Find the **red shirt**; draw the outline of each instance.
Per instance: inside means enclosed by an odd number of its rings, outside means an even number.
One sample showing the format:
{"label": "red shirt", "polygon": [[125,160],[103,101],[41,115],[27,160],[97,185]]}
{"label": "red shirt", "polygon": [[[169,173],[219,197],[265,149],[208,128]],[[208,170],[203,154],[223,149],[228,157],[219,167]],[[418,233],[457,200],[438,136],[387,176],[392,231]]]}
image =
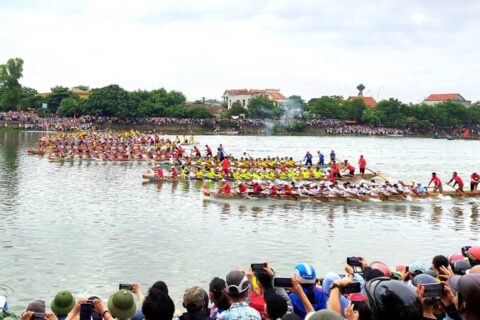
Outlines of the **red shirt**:
{"label": "red shirt", "polygon": [[253,188],[253,192],[256,194],[260,194],[264,189],[263,188],[260,184],[256,183],[258,184],[255,184]]}
{"label": "red shirt", "polygon": [[282,189],[284,193],[284,194],[291,195],[292,193],[292,188],[288,185],[284,185]]}
{"label": "red shirt", "polygon": [[471,176],[471,181],[474,182],[478,182],[480,179],[480,175],[477,173],[473,173]]}
{"label": "red shirt", "polygon": [[229,183],[227,182],[225,182],[224,187],[223,185],[223,189],[222,187],[224,193],[230,193],[231,191],[231,187]]}
{"label": "red shirt", "polygon": [[277,195],[278,191],[277,193],[277,187],[274,185],[270,187],[269,192],[270,195]]}
{"label": "red shirt", "polygon": [[330,171],[329,172],[329,181],[333,183],[335,182],[335,179],[333,170],[332,170]]}
{"label": "red shirt", "polygon": [[163,178],[164,175],[163,172],[162,168],[159,168],[157,171],[157,176],[161,178]]}
{"label": "red shirt", "polygon": [[239,191],[240,193],[244,193],[247,192],[248,188],[245,184],[241,183],[243,184],[238,185]]}
{"label": "red shirt", "polygon": [[229,159],[228,160],[227,158],[223,160],[222,165],[223,170],[226,170],[224,171],[228,170],[230,162]]}
{"label": "red shirt", "polygon": [[331,168],[334,173],[339,173],[340,171],[336,163],[334,163]]}
{"label": "red shirt", "polygon": [[359,164],[359,168],[363,169],[366,168],[366,160],[364,158],[360,158],[362,159],[359,159],[358,164]]}
{"label": "red shirt", "polygon": [[350,171],[354,171],[355,170],[355,166],[354,168],[349,162],[347,165],[347,169]]}
{"label": "red shirt", "polygon": [[460,186],[463,186],[464,184],[462,180],[459,175],[457,175],[451,178]]}
{"label": "red shirt", "polygon": [[440,187],[441,185],[441,180],[437,177],[432,177],[429,183],[429,184],[433,182],[435,187]]}

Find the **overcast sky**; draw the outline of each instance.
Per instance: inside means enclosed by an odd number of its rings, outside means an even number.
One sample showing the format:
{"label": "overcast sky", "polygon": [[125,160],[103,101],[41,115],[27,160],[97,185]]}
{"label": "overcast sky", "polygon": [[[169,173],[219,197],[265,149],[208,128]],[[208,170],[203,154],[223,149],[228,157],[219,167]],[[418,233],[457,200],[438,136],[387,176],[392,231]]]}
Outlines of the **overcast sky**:
{"label": "overcast sky", "polygon": [[406,102],[418,102],[431,93],[460,92],[467,100],[480,101],[480,0],[373,0],[369,1],[347,0],[178,0],[166,1],[142,0],[28,1],[0,0],[0,64],[12,57],[24,58],[24,76],[20,83],[43,92],[56,85],[99,87],[115,83],[129,90],[164,88],[183,91],[190,101],[201,97],[220,98],[224,90],[230,88],[279,88],[286,95],[298,94],[307,99],[324,95],[356,95],[356,85],[363,83],[366,87],[365,93],[377,99],[396,97]]}

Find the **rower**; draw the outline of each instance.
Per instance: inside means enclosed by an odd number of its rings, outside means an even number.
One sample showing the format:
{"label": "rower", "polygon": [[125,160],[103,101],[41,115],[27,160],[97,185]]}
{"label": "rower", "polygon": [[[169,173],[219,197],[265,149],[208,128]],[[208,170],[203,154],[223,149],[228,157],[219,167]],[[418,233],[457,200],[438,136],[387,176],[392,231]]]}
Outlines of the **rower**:
{"label": "rower", "polygon": [[359,171],[362,177],[363,177],[365,173],[366,165],[367,164],[365,159],[363,155],[360,155],[360,157],[358,161],[359,169]]}
{"label": "rower", "polygon": [[173,167],[172,165],[171,170],[172,174],[172,178],[177,178],[178,176],[177,170],[174,165]]}
{"label": "rower", "polygon": [[349,172],[349,174],[348,175],[352,177],[354,176],[355,169],[356,168],[352,166],[348,161],[349,160],[344,160],[344,168],[346,168]]}
{"label": "rower", "polygon": [[477,190],[480,179],[480,175],[477,173],[475,172],[471,174],[470,191],[472,192]]}
{"label": "rower", "polygon": [[277,196],[278,194],[278,190],[276,185],[275,184],[271,184],[271,186],[269,188],[269,195],[272,196]]}
{"label": "rower", "polygon": [[429,187],[432,182],[434,185],[433,193],[434,192],[436,192],[443,193],[443,189],[441,180],[438,178],[435,172],[433,172],[432,175],[431,179],[427,186],[427,188]]}
{"label": "rower", "polygon": [[156,175],[158,179],[163,179],[164,175],[163,170],[160,166],[157,170]]}
{"label": "rower", "polygon": [[205,145],[206,149],[206,156],[208,157],[212,157],[212,149],[207,145]]}
{"label": "rower", "polygon": [[427,193],[427,191],[425,187],[419,182],[418,181],[416,188],[415,188],[419,195],[423,195]]}
{"label": "rower", "polygon": [[258,182],[260,181],[254,180],[253,183],[253,193],[256,195],[261,195],[264,190],[263,186]]}
{"label": "rower", "polygon": [[331,171],[332,170],[334,178],[335,177],[341,178],[340,171],[339,167],[338,166],[334,160],[332,163]]}
{"label": "rower", "polygon": [[221,180],[222,184],[218,191],[218,193],[230,194],[231,190],[231,187],[227,180],[223,179]]}
{"label": "rower", "polygon": [[458,172],[454,171],[451,180],[447,183],[449,186],[452,181],[455,181],[452,187],[454,188],[457,184],[458,186],[457,191],[459,191],[462,193],[463,193],[463,189],[464,185],[463,181],[457,173]]}
{"label": "rower", "polygon": [[239,181],[237,185],[238,185],[238,190],[239,188],[238,192],[239,194],[243,194],[247,193],[248,189],[247,185],[241,181]]}

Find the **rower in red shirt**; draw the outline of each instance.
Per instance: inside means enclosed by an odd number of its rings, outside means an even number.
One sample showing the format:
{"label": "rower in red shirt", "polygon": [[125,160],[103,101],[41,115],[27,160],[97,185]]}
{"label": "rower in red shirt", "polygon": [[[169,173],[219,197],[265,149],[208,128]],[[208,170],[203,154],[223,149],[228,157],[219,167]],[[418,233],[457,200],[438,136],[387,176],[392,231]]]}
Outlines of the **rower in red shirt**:
{"label": "rower in red shirt", "polygon": [[274,184],[272,184],[269,189],[269,195],[272,196],[277,196],[278,192],[277,186]]}
{"label": "rower in red shirt", "polygon": [[293,193],[293,191],[290,185],[286,184],[282,187],[283,194],[288,195],[292,195]]}
{"label": "rower in red shirt", "polygon": [[345,160],[344,162],[344,166],[349,172],[349,176],[354,176],[355,169],[356,168],[352,166],[348,161],[349,160]]}
{"label": "rower in red shirt", "polygon": [[477,173],[475,172],[471,174],[470,191],[474,191],[477,190],[478,185],[480,180],[480,175]]}
{"label": "rower in red shirt", "polygon": [[228,175],[229,168],[230,162],[230,161],[228,157],[224,157],[226,158],[222,161],[222,170],[224,175]]}
{"label": "rower in red shirt", "polygon": [[434,185],[433,193],[434,192],[436,192],[443,193],[443,189],[441,180],[438,178],[435,172],[433,172],[432,175],[432,177],[430,181],[427,186],[427,188],[433,183]]}
{"label": "rower in red shirt", "polygon": [[262,193],[264,190],[263,186],[259,183],[260,182],[255,181],[253,187],[253,193],[257,195],[263,194]]}
{"label": "rower in red shirt", "polygon": [[163,169],[159,167],[157,170],[157,174],[156,172],[157,178],[162,179],[163,179],[164,176]]}
{"label": "rower in red shirt", "polygon": [[340,168],[339,170],[338,166],[334,160],[332,163],[331,171],[332,170],[334,178],[335,177],[341,178],[339,177],[341,177],[340,172]]}
{"label": "rower in red shirt", "polygon": [[451,180],[446,184],[450,184],[453,181],[455,181],[452,187],[456,187],[454,186],[458,185],[458,187],[457,191],[459,191],[463,193],[463,188],[464,184],[463,181],[457,173],[458,172],[454,171]]}
{"label": "rower in red shirt", "polygon": [[172,173],[172,178],[176,178],[178,177],[178,173],[176,168],[173,166],[171,167],[172,171],[171,169]]}
{"label": "rower in red shirt", "polygon": [[246,186],[243,182],[239,181],[238,183],[238,187],[239,191],[238,192],[239,194],[243,194],[247,193],[248,189],[247,184]]}
{"label": "rower in red shirt", "polygon": [[365,159],[363,155],[360,155],[360,157],[358,161],[359,169],[361,176],[363,177],[364,173],[365,175],[366,164],[367,164]]}
{"label": "rower in red shirt", "polygon": [[329,168],[328,173],[329,182],[334,183],[335,181],[335,177],[334,173],[332,169],[330,169]]}
{"label": "rower in red shirt", "polygon": [[222,186],[219,188],[218,193],[221,193],[230,194],[231,190],[231,186],[230,185],[227,181],[228,180],[222,179]]}

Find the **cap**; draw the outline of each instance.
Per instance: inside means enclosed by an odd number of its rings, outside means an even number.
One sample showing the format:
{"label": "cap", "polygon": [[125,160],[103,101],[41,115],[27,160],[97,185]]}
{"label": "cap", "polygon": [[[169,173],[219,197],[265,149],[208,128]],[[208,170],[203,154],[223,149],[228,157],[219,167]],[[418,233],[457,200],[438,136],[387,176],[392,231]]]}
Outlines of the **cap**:
{"label": "cap", "polygon": [[419,274],[413,278],[412,283],[415,287],[419,284],[434,284],[439,282],[433,277],[429,275],[425,274]]}
{"label": "cap", "polygon": [[236,270],[229,272],[226,277],[226,285],[228,294],[234,296],[239,296],[241,295],[248,290],[249,286],[249,282],[244,272]]}
{"label": "cap", "polygon": [[412,273],[424,273],[427,269],[426,265],[422,262],[418,261],[414,261],[416,262],[411,263],[409,267],[409,271]]}
{"label": "cap", "polygon": [[41,300],[34,300],[34,301],[30,303],[27,307],[26,311],[30,311],[40,313],[45,313],[45,301]]}
{"label": "cap", "polygon": [[335,312],[330,310],[325,309],[310,314],[305,317],[305,320],[343,320],[344,318],[339,314]]}
{"label": "cap", "polygon": [[295,271],[294,273],[297,278],[301,284],[314,284],[316,281],[316,272],[313,266],[309,264],[305,263],[301,263],[303,264],[299,264],[295,267]]}
{"label": "cap", "polygon": [[123,289],[116,292],[115,294],[111,295],[108,301],[108,308],[113,317],[119,319],[127,319],[132,317],[135,313],[136,307],[132,293]]}
{"label": "cap", "polygon": [[383,274],[383,275],[387,277],[391,277],[391,272],[389,268],[385,263],[377,261],[375,261],[370,264],[370,268],[380,270]]}
{"label": "cap", "polygon": [[467,303],[470,301],[475,301],[477,304],[480,299],[480,274],[469,274],[464,276],[456,275],[453,276],[448,279],[448,285],[456,292],[460,293]]}
{"label": "cap", "polygon": [[61,291],[56,294],[56,295],[51,303],[51,310],[57,315],[67,315],[74,307],[76,303],[75,299],[72,294],[68,291]]}

